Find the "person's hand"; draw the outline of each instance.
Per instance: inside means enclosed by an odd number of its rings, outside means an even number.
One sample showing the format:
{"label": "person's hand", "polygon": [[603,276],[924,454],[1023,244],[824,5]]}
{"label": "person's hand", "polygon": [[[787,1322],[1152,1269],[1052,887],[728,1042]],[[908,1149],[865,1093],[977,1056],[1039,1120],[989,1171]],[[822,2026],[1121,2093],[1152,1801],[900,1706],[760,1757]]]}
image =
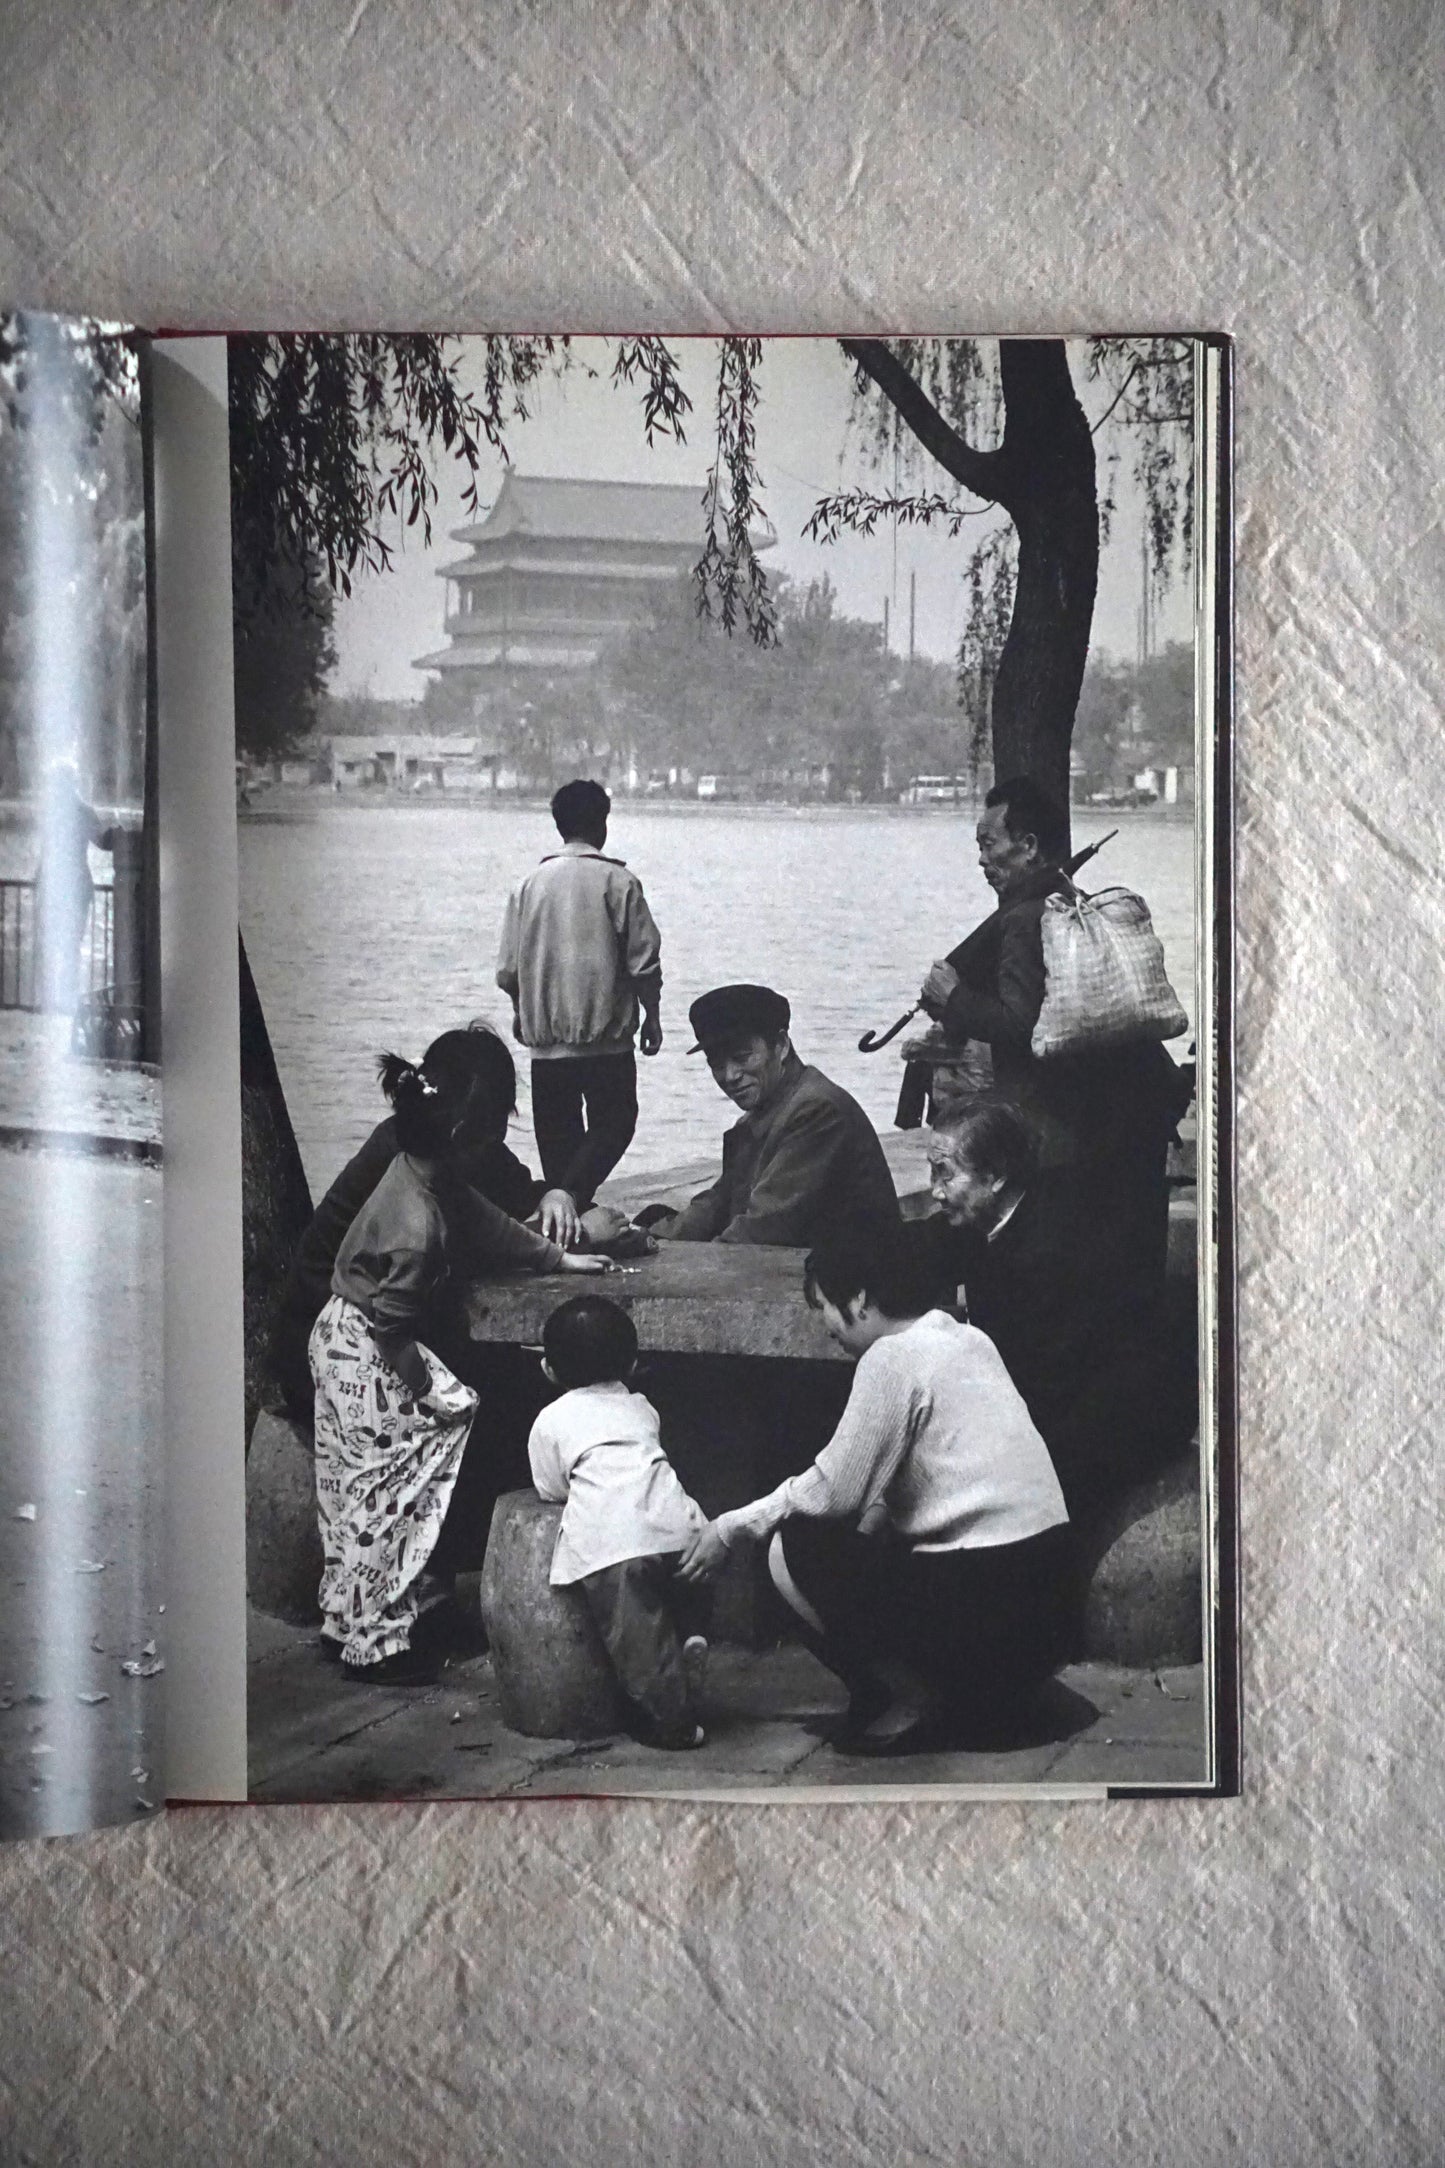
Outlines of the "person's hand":
{"label": "person's hand", "polygon": [[920,998],[921,1004],[928,1013],[936,1019],[940,1017],[949,1000],[960,984],[958,974],[947,962],[940,960],[933,963],[923,983]]}
{"label": "person's hand", "polygon": [[712,1580],[722,1568],[729,1555],[729,1547],[717,1531],[716,1522],[710,1522],[695,1535],[682,1555],[677,1570],[678,1577],[690,1583],[699,1584]]}
{"label": "person's hand", "polygon": [[430,1393],[432,1385],[432,1374],[429,1366],[416,1344],[412,1343],[396,1352],[392,1365],[413,1403],[425,1400]]}
{"label": "person's hand", "polygon": [[650,1232],[665,1236],[668,1228],[681,1215],[675,1208],[663,1203],[658,1202],[646,1206],[634,1216],[634,1224]]}
{"label": "person's hand", "polygon": [[511,1032],[515,1041],[522,1044],[522,1033],[519,1007],[514,1002],[512,1014]]}
{"label": "person's hand", "polygon": [[552,1188],[545,1192],[540,1201],[537,1214],[540,1231],[547,1238],[569,1250],[575,1247],[581,1231],[581,1219],[572,1195],[563,1188]]}
{"label": "person's hand", "polygon": [[562,1257],[560,1269],[568,1273],[595,1274],[611,1272],[617,1269],[613,1259],[599,1255],[568,1251]]}
{"label": "person's hand", "polygon": [[657,1013],[644,1016],[639,1035],[639,1049],[644,1056],[652,1056],[657,1054],[663,1044],[663,1032],[660,1017]]}

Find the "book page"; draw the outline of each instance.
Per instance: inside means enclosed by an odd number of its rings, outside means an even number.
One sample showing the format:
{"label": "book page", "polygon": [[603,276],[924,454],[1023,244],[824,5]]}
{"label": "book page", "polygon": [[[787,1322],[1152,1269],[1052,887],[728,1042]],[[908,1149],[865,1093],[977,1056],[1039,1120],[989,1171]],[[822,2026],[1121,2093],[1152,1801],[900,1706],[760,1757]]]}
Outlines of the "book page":
{"label": "book page", "polygon": [[231,744],[230,574],[224,344],[218,340],[156,341],[151,352],[156,454],[157,675],[164,858],[163,896],[171,1158],[167,1205],[166,1352],[167,1526],[173,1650],[168,1680],[167,1795],[199,1799],[243,1798],[245,1762],[240,1150],[236,1002],[234,789]]}
{"label": "book page", "polygon": [[1233,1786],[1227,1331],[1210,1199],[1229,1207],[1220,916],[1228,885],[1219,568],[1227,558],[1220,348],[1202,340],[415,340],[287,336],[229,342],[246,1344],[249,1786],[253,1799],[668,1793],[715,1797],[1081,1796]]}
{"label": "book page", "polygon": [[0,1377],[5,1381],[0,1488],[0,1838],[67,1833],[143,1817],[162,1799],[162,1711],[169,1629],[162,1571],[162,1117],[154,740],[147,726],[147,534],[140,355],[123,327],[18,314],[0,318],[0,1225]]}

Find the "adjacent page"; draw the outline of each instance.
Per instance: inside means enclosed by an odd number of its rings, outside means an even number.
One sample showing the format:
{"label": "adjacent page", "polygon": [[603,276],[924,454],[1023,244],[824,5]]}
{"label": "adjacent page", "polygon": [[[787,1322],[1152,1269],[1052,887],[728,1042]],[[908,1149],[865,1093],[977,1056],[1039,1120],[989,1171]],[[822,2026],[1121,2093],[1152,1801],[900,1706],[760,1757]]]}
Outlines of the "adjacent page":
{"label": "adjacent page", "polygon": [[147,695],[147,527],[140,346],[122,327],[33,315],[0,316],[0,1219],[5,1227],[0,1299],[0,1837],[69,1833],[144,1815],[159,1801],[166,1620],[161,1586],[162,1198],[156,795]]}
{"label": "adjacent page", "polygon": [[672,1793],[749,1799],[1237,1789],[1230,1224],[1227,345],[1218,339],[463,339],[281,335],[228,341],[242,1104],[249,1796],[263,1800]]}

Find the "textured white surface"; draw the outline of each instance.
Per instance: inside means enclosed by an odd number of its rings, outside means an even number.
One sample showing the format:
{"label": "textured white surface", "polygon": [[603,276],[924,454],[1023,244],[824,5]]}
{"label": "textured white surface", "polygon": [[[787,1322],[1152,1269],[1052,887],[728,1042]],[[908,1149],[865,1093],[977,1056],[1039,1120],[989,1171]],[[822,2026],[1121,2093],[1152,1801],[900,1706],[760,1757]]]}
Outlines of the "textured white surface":
{"label": "textured white surface", "polygon": [[585,5],[83,5],[8,0],[0,178],[0,287],[7,299],[171,322],[946,329],[1218,326],[1238,334],[1247,1799],[1103,1808],[193,1810],[146,1829],[0,1855],[0,2115],[8,2160],[735,2161],[1422,2161],[1439,2157],[1441,1820],[1440,1199],[1436,1137],[1445,581],[1441,541],[1443,16],[1428,4],[856,5],[847,0]]}

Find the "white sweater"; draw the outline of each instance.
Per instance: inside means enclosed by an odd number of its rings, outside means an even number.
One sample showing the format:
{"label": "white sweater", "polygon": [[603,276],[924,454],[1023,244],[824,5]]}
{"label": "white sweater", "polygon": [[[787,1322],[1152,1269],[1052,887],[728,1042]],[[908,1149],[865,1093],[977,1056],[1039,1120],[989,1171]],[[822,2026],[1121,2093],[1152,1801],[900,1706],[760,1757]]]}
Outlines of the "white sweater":
{"label": "white sweater", "polygon": [[811,1467],[752,1504],[721,1515],[715,1526],[726,1543],[741,1535],[762,1539],[791,1515],[827,1518],[885,1517],[899,1535],[917,1550],[936,1551],[1016,1543],[1067,1521],[1066,1505],[1049,1454],[992,1341],[981,1331],[935,1310],[868,1348],[858,1363],[849,1401],[835,1434]]}
{"label": "white sweater", "polygon": [[658,1414],[649,1401],[619,1381],[569,1390],[539,1414],[529,1437],[529,1458],[534,1485],[543,1500],[566,1503],[549,1573],[551,1584],[559,1587],[627,1559],[684,1550],[693,1535],[706,1526],[706,1516],[683,1489],[662,1448]]}

